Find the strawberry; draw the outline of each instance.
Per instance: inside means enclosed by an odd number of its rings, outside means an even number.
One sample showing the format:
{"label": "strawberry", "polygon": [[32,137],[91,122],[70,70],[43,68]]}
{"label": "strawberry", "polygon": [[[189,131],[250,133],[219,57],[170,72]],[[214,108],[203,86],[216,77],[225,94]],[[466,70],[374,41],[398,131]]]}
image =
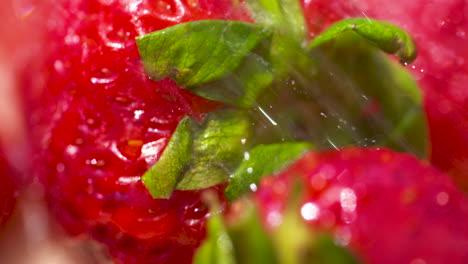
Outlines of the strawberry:
{"label": "strawberry", "polygon": [[[135,37],[185,21],[213,18],[237,20],[246,18],[241,9],[233,7],[230,1],[140,1],[68,0],[50,4],[47,8],[45,42],[42,47],[44,61],[37,74],[27,73],[29,79],[24,84],[28,109],[31,113],[29,124],[36,150],[35,170],[45,187],[47,200],[53,213],[68,232],[74,235],[87,235],[107,245],[112,256],[117,263],[189,263],[196,248],[205,235],[205,219],[208,211],[201,199],[201,191],[176,191],[169,200],[152,198],[141,181],[141,175],[157,161],[179,121],[186,115],[198,118],[218,105],[179,89],[175,83],[167,79],[157,82],[152,82],[144,72],[136,46]],[[211,188],[220,194],[222,187]]]}
{"label": "strawberry", "polygon": [[299,213],[310,228],[332,232],[337,243],[349,247],[366,263],[466,263],[468,259],[466,248],[468,248],[468,201],[465,195],[456,189],[450,178],[407,154],[403,154],[384,149],[369,149],[350,148],[339,151],[311,152],[295,164],[275,177],[264,178],[256,195],[261,214],[267,227],[274,229],[281,223],[284,210],[293,185],[299,184],[303,187]]}
{"label": "strawberry", "polygon": [[410,68],[425,93],[425,109],[427,114],[432,146],[431,161],[438,168],[452,175],[463,189],[468,190],[468,175],[466,174],[468,166],[468,138],[466,137],[468,124],[468,97],[464,87],[468,74],[466,62],[468,55],[465,45],[467,41],[468,20],[464,11],[467,7],[466,1],[459,0],[415,1],[400,1],[396,2],[379,0],[335,1],[316,1],[303,1],[304,12],[312,36],[321,31],[329,24],[346,17],[364,16],[391,21],[409,31],[418,43],[419,55],[415,63]]}
{"label": "strawberry", "polygon": [[[39,45],[41,53],[22,79],[28,110],[31,114],[28,123],[33,141],[35,174],[45,186],[45,195],[52,212],[67,231],[74,235],[90,236],[108,247],[111,256],[118,263],[189,263],[205,234],[205,221],[209,211],[201,197],[208,185],[223,200],[221,193],[226,185],[215,185],[230,178],[230,184],[226,191],[229,199],[235,199],[262,176],[278,170],[301,155],[311,145],[306,142],[252,142],[246,138],[259,122],[250,122],[247,109],[263,114],[274,126],[278,125],[255,100],[267,88],[284,88],[287,74],[293,87],[309,92],[318,87],[325,88],[337,79],[328,68],[315,65],[313,60],[326,56],[338,66],[346,68],[356,59],[361,59],[369,74],[367,80],[353,71],[354,81],[363,87],[362,97],[368,102],[366,94],[370,91],[373,100],[391,89],[398,97],[386,96],[373,108],[352,122],[360,127],[350,126],[348,135],[336,135],[336,119],[345,126],[349,116],[332,113],[331,125],[321,125],[322,116],[329,117],[312,103],[307,116],[317,115],[312,131],[307,125],[303,134],[315,132],[319,139],[307,134],[304,139],[317,143],[317,147],[363,144],[355,132],[364,140],[412,151],[421,155],[425,154],[425,126],[419,106],[419,93],[405,72],[379,54],[376,60],[384,63],[386,70],[376,72],[372,60],[365,60],[378,51],[368,44],[356,45],[363,38],[388,53],[396,53],[402,62],[411,62],[417,54],[411,36],[392,25],[382,22],[368,23],[362,19],[347,20],[304,47],[305,31],[297,3],[284,8],[276,8],[274,2],[266,14],[260,10],[253,16],[259,25],[219,20],[173,26],[187,21],[212,19],[247,20],[242,7],[228,1],[188,1],[176,0],[172,2],[141,0],[69,0],[42,6],[48,13],[36,12],[34,17],[47,16],[43,43]],[[318,23],[309,22],[311,36],[339,17],[353,12],[353,5],[337,5],[343,10],[320,18],[320,12],[315,13]],[[346,243],[347,233],[358,239],[352,243],[359,254],[373,260],[368,240],[337,224],[340,241]],[[369,158],[369,163],[379,168],[385,163],[385,172],[396,184],[394,167],[400,166],[406,158],[395,158],[395,164]],[[438,184],[448,189],[441,192],[459,202],[459,194],[443,180],[427,185],[429,190]],[[329,98],[352,115],[360,112],[363,105],[346,105]],[[232,104],[204,118],[205,114],[218,108],[221,104],[206,99]],[[349,209],[343,220],[354,224],[354,209]],[[466,216],[464,209],[456,207],[454,219],[458,220]],[[343,42],[337,41],[349,30],[358,34]],[[417,161],[407,172],[419,173],[424,170]],[[304,205],[308,220],[315,205],[311,202]],[[390,122],[381,127],[367,123],[379,119]],[[389,138],[382,138],[382,131],[373,130],[389,127]],[[322,157],[307,158],[327,164],[328,159],[326,154]],[[353,164],[360,162],[340,156],[339,162]],[[404,217],[407,211],[399,204],[393,208]],[[346,189],[345,197],[353,197],[354,185]],[[310,168],[293,169],[292,175],[315,169]],[[265,164],[265,158],[275,156],[274,164]],[[385,85],[381,81],[386,72],[391,77]],[[358,216],[375,215],[371,208]],[[178,85],[206,98],[197,97],[186,90],[180,90]],[[367,184],[368,174],[356,176]],[[375,95],[374,87],[381,87],[384,93]],[[264,200],[267,212],[273,198]],[[313,71],[317,68],[321,74],[315,81]],[[383,248],[391,254],[395,250],[391,245]],[[410,112],[398,105],[414,106]],[[377,190],[386,183],[375,183]],[[281,140],[271,133],[272,141]],[[402,117],[411,112],[409,121]],[[289,126],[295,131],[296,125],[288,122]],[[390,101],[399,97],[398,104]],[[332,79],[322,78],[329,73]],[[300,87],[293,86],[297,79]],[[394,153],[382,151],[392,157]],[[325,107],[327,113],[332,104]]]}
{"label": "strawberry", "polygon": [[12,171],[4,157],[0,151],[0,212],[0,228],[3,227],[11,215],[15,207],[16,201],[16,184],[13,179],[12,175]]}
{"label": "strawberry", "polygon": [[466,137],[468,124],[468,95],[465,91],[465,84],[468,77],[468,68],[466,62],[468,55],[465,45],[467,41],[468,20],[466,14],[467,2],[462,0],[436,1],[429,3],[423,1],[409,2],[398,5],[398,9],[381,1],[368,0],[364,1],[367,7],[365,12],[371,16],[395,22],[403,26],[414,35],[420,47],[420,59],[411,67],[425,93],[425,106],[431,131],[432,152],[431,160],[437,167],[453,175],[458,184],[468,191],[468,138]]}

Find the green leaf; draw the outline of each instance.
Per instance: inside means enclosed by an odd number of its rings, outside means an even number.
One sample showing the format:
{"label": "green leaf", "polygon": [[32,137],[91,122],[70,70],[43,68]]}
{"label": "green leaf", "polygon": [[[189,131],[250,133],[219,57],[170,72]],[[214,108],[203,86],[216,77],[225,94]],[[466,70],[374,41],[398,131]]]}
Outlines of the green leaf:
{"label": "green leaf", "polygon": [[294,71],[296,64],[303,65],[305,57],[303,47],[307,38],[305,21],[299,0],[249,0],[247,3],[255,22],[271,29],[273,33],[271,41],[270,56],[271,63],[274,69],[276,79],[280,79],[285,78],[290,71]]}
{"label": "green leaf", "polygon": [[264,25],[277,30],[284,36],[292,37],[295,41],[305,41],[307,32],[304,17],[300,3],[298,0],[248,0],[247,3],[250,8],[251,13],[256,23]]}
{"label": "green leaf", "polygon": [[390,54],[396,54],[402,63],[411,63],[417,57],[417,48],[412,38],[408,33],[394,25],[385,21],[380,21],[367,18],[353,18],[342,20],[332,25],[324,32],[312,40],[307,49],[312,49],[337,38],[344,33],[349,32],[354,32],[365,39],[369,41],[380,49]]}
{"label": "green leaf", "polygon": [[249,108],[256,104],[258,96],[272,83],[274,76],[269,60],[266,59],[268,55],[262,55],[270,48],[264,47],[266,48],[260,48],[255,52],[249,53],[245,58],[241,65],[233,72],[228,74],[222,79],[201,85],[197,87],[188,88],[194,93],[204,98],[229,104],[242,108]]}
{"label": "green leaf", "polygon": [[309,143],[299,142],[286,142],[284,143],[280,143],[265,145],[259,145],[253,148],[251,151],[244,154],[244,160],[231,177],[230,183],[225,192],[226,197],[231,201],[236,199],[241,195],[250,190],[250,184],[256,184],[263,177],[279,171],[283,169],[301,157],[306,151],[311,149],[312,147]]}
{"label": "green leaf", "polygon": [[284,139],[290,141],[309,141],[318,149],[339,148],[345,146],[385,146],[400,151],[409,152],[423,158],[427,155],[428,147],[427,126],[422,104],[421,92],[411,75],[399,64],[390,59],[377,48],[353,32],[349,31],[336,36],[334,40],[326,42],[310,50],[306,61],[310,61],[309,66],[299,67],[290,73],[289,79],[276,83],[258,102],[259,106],[268,110],[268,117],[276,122],[272,126],[264,117],[260,110],[256,118],[259,127],[267,127],[256,134],[256,138],[267,139],[267,143]]}
{"label": "green leaf", "polygon": [[[300,184],[297,179],[292,186],[293,187],[287,198],[287,202],[286,207],[281,216],[279,226],[272,232],[272,239],[281,264],[289,264],[308,263],[309,257],[309,253],[312,249],[315,235],[306,224],[300,213],[300,202],[303,192],[304,186]],[[283,239],[286,237],[291,239]]]}
{"label": "green leaf", "polygon": [[167,145],[162,155],[156,164],[149,169],[142,177],[142,181],[154,198],[169,198],[178,181],[191,157],[192,142],[192,138],[190,126],[190,119],[186,117],[180,121],[180,122]]}
{"label": "green leaf", "polygon": [[194,139],[190,165],[182,177],[182,179],[177,185],[176,189],[183,190],[200,189],[227,181],[230,174],[232,174],[241,161],[246,147],[242,142],[251,137],[251,126],[250,121],[245,112],[237,110],[228,109],[210,113],[199,128],[194,133]]}
{"label": "green leaf", "polygon": [[235,257],[238,263],[247,264],[257,264],[261,263],[278,264],[277,256],[277,251],[273,246],[271,238],[265,230],[260,220],[260,217],[256,209],[251,201],[245,199],[241,201],[243,209],[238,220],[237,218],[232,225],[228,226],[228,231],[234,246]]}
{"label": "green leaf", "polygon": [[[324,127],[328,132],[327,138],[335,144],[344,145],[356,140],[361,141],[357,145],[383,145],[401,151],[410,152],[420,157],[426,157],[428,150],[427,126],[423,108],[421,92],[413,78],[405,69],[362,41],[355,34],[347,33],[336,39],[313,50],[313,55],[323,61],[320,65],[316,86],[327,86],[326,95],[321,96],[322,104],[329,104],[320,110],[330,117],[325,118]],[[337,124],[341,120],[345,120],[347,124],[338,124],[343,129],[337,129]],[[348,136],[342,137],[347,132]]]}
{"label": "green leaf", "polygon": [[249,107],[254,102],[260,91],[266,87],[273,79],[271,68],[264,52],[269,50],[271,32],[264,27],[242,22],[218,20],[205,20],[180,24],[137,38],[137,44],[146,71],[153,80],[160,80],[167,77],[173,80],[182,88],[187,89],[203,97],[242,107]]}
{"label": "green leaf", "polygon": [[218,212],[219,210],[219,205],[215,205],[216,208],[212,208],[212,217],[208,221],[207,226],[207,230],[208,234],[207,238],[200,247],[197,251],[194,257],[193,264],[235,264],[236,260],[234,256],[233,248],[233,244],[226,229],[222,215]]}
{"label": "green leaf", "polygon": [[161,198],[169,198],[173,190],[186,190],[201,189],[225,182],[240,164],[246,149],[245,143],[251,136],[251,122],[246,112],[233,109],[221,109],[207,115],[201,124],[188,117],[184,118],[179,124],[159,160],[142,176],[143,182],[155,200]]}
{"label": "green leaf", "polygon": [[281,264],[317,263],[324,264],[355,264],[359,263],[354,255],[345,248],[335,245],[335,242],[330,237],[331,234],[319,231],[305,221],[301,214],[301,207],[303,204],[304,185],[298,181],[292,183],[292,189],[288,196],[286,205],[281,217],[281,221],[278,227],[274,229],[271,235],[275,250]]}

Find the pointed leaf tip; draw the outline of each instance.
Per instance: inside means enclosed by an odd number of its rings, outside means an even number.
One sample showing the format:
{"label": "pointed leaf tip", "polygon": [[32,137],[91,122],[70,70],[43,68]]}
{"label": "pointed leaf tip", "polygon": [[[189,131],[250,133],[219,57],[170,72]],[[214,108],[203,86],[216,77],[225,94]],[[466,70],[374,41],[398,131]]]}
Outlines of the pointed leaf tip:
{"label": "pointed leaf tip", "polygon": [[417,56],[417,48],[415,42],[407,32],[388,22],[365,18],[353,18],[342,20],[332,25],[321,34],[312,40],[308,47],[309,50],[313,48],[321,45],[336,38],[342,34],[351,31],[356,33],[382,50],[387,53],[397,55],[402,63],[408,64],[414,61]]}

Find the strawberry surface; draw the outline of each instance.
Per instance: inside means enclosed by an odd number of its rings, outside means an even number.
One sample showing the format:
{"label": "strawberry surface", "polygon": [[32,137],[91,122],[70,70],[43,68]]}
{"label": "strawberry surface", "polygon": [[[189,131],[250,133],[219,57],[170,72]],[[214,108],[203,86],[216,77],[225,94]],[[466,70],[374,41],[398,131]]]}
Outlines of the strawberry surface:
{"label": "strawberry surface", "polygon": [[0,230],[4,226],[11,215],[15,207],[16,201],[16,184],[13,179],[12,171],[4,157],[0,151]]}
{"label": "strawberry surface", "polygon": [[466,13],[468,4],[465,0],[410,1],[393,4],[383,1],[367,0],[363,2],[363,11],[371,16],[395,22],[410,31],[419,45],[419,58],[411,68],[425,93],[425,104],[430,130],[432,146],[431,161],[441,169],[453,175],[459,184],[466,190],[468,189],[468,97],[466,86],[468,78],[468,67],[467,63],[468,53],[466,46],[468,39],[466,35],[468,30],[468,21]]}
{"label": "strawberry surface", "polygon": [[350,148],[338,151],[312,152],[276,177],[264,178],[256,194],[261,214],[268,228],[275,229],[281,223],[284,210],[288,203],[290,192],[296,184],[303,185],[300,212],[302,217],[312,229],[333,232],[336,243],[351,247],[364,263],[430,263],[434,264],[451,263],[467,263],[468,259],[468,199],[455,187],[450,178],[409,155],[383,149],[364,149]]}
{"label": "strawberry surface", "polygon": [[[135,42],[135,37],[185,21],[213,18],[237,20],[246,18],[241,9],[232,6],[231,1],[165,1],[133,0],[128,1],[69,0],[45,4],[47,12],[42,13],[46,27],[45,42],[42,46],[42,63],[37,74],[26,73],[24,85],[28,110],[31,114],[29,125],[36,153],[35,172],[45,186],[47,200],[51,209],[66,230],[73,235],[88,235],[108,246],[111,256],[119,263],[189,263],[196,248],[205,235],[205,219],[208,211],[201,199],[201,191],[176,191],[169,200],[152,198],[141,181],[141,175],[157,161],[180,119],[187,115],[198,118],[218,105],[204,100],[178,88],[175,83],[167,79],[154,83],[144,72]],[[222,187],[213,187],[214,192],[221,193]]]}
{"label": "strawberry surface", "polygon": [[467,33],[468,29],[468,22],[466,14],[468,3],[464,0],[406,1],[360,0],[351,1],[343,0],[326,1],[319,0],[303,1],[304,13],[307,18],[310,33],[312,37],[332,23],[343,18],[362,16],[390,21],[400,26],[411,33],[418,45],[419,54],[417,60],[409,68],[421,86],[425,94],[425,105],[430,131],[430,136],[432,145],[431,160],[434,165],[452,175],[463,189],[468,189],[468,95],[466,87],[466,83],[468,76],[468,67],[466,63],[468,56],[466,45],[468,41]]}

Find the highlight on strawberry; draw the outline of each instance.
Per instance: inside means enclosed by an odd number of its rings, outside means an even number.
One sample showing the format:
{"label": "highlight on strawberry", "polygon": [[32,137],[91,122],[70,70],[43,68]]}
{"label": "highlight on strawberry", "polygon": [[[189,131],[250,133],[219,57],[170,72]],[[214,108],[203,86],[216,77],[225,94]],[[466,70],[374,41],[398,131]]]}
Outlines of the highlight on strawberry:
{"label": "highlight on strawberry", "polygon": [[[432,66],[437,60],[423,43],[438,44],[430,38],[454,33],[425,33],[418,25],[424,23],[397,13],[387,15],[380,13],[377,0],[337,1],[263,0],[178,0],[164,1],[142,0],[45,0],[32,4],[32,9],[14,7],[15,11],[22,10],[21,23],[37,24],[38,34],[30,34],[30,41],[19,45],[37,52],[34,56],[25,56],[15,71],[24,106],[31,163],[27,178],[39,185],[50,214],[70,237],[86,246],[98,244],[99,263],[137,264],[166,263],[274,263],[283,264],[316,263],[408,263],[413,264],[468,263],[468,200],[463,190],[466,163],[460,125],[448,133],[463,146],[455,146],[448,159],[440,152],[451,151],[443,145],[441,124],[453,123],[436,111],[437,98],[445,97],[431,84],[464,80],[468,72],[457,69],[457,79],[451,75],[452,65]],[[468,29],[463,22],[453,22],[459,32]],[[463,113],[456,113],[457,118],[464,124]],[[450,7],[462,5],[450,0]],[[441,72],[423,73],[415,69]],[[442,42],[444,48],[454,43]],[[2,195],[14,189],[7,187]]]}

